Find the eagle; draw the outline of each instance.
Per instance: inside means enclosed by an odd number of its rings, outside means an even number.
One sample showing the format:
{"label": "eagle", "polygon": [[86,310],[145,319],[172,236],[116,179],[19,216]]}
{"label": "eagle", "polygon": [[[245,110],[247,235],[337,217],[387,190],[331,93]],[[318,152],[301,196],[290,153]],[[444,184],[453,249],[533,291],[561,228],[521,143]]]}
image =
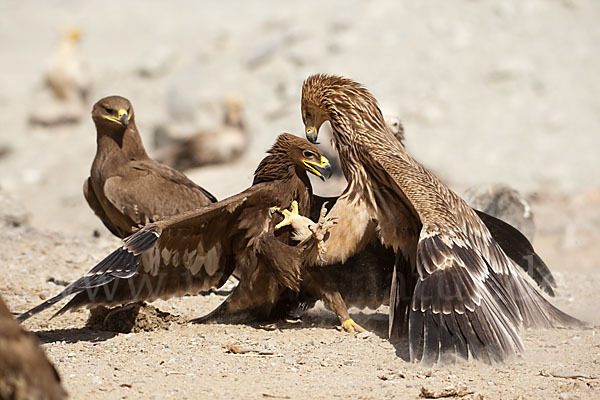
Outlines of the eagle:
{"label": "eagle", "polygon": [[184,123],[179,126],[172,123],[159,126],[154,131],[154,142],[156,147],[163,147],[156,159],[180,171],[207,165],[220,164],[232,162],[239,158],[248,149],[249,135],[243,116],[243,101],[236,97],[230,97],[223,102],[224,114],[222,124],[212,129],[198,129],[197,124]]}
{"label": "eagle", "polygon": [[88,67],[84,62],[79,47],[79,43],[81,39],[81,32],[79,28],[75,27],[71,27],[64,32],[52,57],[48,62],[45,73],[45,84],[50,90],[55,99],[62,101],[73,100],[84,103],[91,88],[91,81]]}
{"label": "eagle", "polygon": [[[426,364],[451,362],[459,358],[473,358],[487,363],[500,362],[524,350],[519,334],[520,326],[548,328],[582,323],[550,304],[527,280],[512,256],[519,258],[511,238],[495,238],[483,215],[477,212],[422,165],[412,158],[386,125],[376,99],[364,86],[350,79],[331,75],[318,74],[307,77],[302,86],[301,110],[307,138],[316,144],[320,126],[327,120],[332,127],[334,146],[338,152],[348,186],[327,214],[337,219],[338,224],[332,227],[326,240],[327,262],[331,264],[343,262],[363,249],[375,234],[384,246],[392,248],[397,254],[392,275],[390,298],[389,329],[390,335],[408,330],[410,358]],[[312,256],[314,265],[325,264],[319,258]]]}
{"label": "eagle", "polygon": [[[290,319],[299,319],[304,311],[314,306],[317,300],[321,300],[326,308],[335,313],[339,320],[341,329],[349,333],[364,332],[364,328],[355,322],[349,315],[348,307],[376,309],[383,305],[389,306],[390,292],[396,256],[392,248],[384,246],[377,237],[372,237],[364,248],[344,261],[305,269],[299,292],[285,291],[272,314],[271,319],[283,318]],[[551,271],[535,251],[531,243],[518,229],[502,220],[481,211],[475,210],[490,231],[493,237],[509,257],[531,276],[543,291],[553,297],[556,283]],[[311,218],[321,218],[320,213],[325,209],[329,210],[336,203],[337,197],[324,198],[313,194]],[[298,217],[291,224],[295,231],[311,232],[307,227],[315,223],[310,219]],[[416,282],[414,272],[407,269],[404,284],[412,288]],[[297,233],[298,240],[304,237],[302,233]]]}
{"label": "eagle", "polygon": [[[307,173],[311,173],[324,180],[332,174],[330,164],[317,147],[305,139],[289,134],[281,134],[256,169],[252,186],[239,194],[196,210],[148,224],[125,240],[122,246],[107,256],[82,277],[69,285],[59,294],[18,317],[21,322],[67,297],[74,296],[56,315],[83,306],[110,305],[166,298],[222,286],[235,269],[241,282],[217,311],[222,315],[259,315],[268,316],[284,288],[298,291],[301,278],[304,256],[316,246],[313,240],[294,242],[285,218],[292,219],[297,215],[310,215],[312,190]],[[320,241],[335,221],[324,218],[310,228],[316,241]],[[295,214],[289,213],[288,208],[295,209]],[[281,211],[273,214],[274,207]]]}
{"label": "eagle", "polygon": [[[375,235],[363,249],[344,261],[305,269],[299,291],[296,295],[288,291],[283,296],[272,316],[273,319],[284,317],[293,319],[300,318],[304,311],[314,306],[317,300],[323,301],[325,307],[337,315],[343,331],[351,333],[366,331],[350,317],[348,307],[375,310],[381,306],[389,306],[390,294],[396,255],[391,247],[385,247]],[[519,230],[502,220],[481,211],[475,210],[490,231],[493,237],[509,257],[531,276],[543,291],[553,297],[556,283],[551,271],[535,251],[531,243]],[[337,197],[325,198],[313,195],[313,215],[324,204],[328,211],[336,203]],[[310,219],[291,223],[295,230],[306,231],[314,222]],[[411,271],[406,269],[405,286],[415,286],[415,274],[409,275]],[[302,239],[302,233],[297,238]]]}
{"label": "eagle", "polygon": [[123,238],[128,237],[145,224],[211,204],[217,201],[213,195],[193,182],[179,171],[150,159],[144,147],[136,126],[134,110],[130,101],[122,96],[111,96],[100,99],[93,107],[92,116],[97,132],[97,151],[91,167],[90,176],[84,183],[84,194],[88,204],[105,225],[116,237]]}
{"label": "eagle", "polygon": [[52,363],[48,360],[35,335],[24,330],[15,320],[1,297],[0,298],[0,399],[45,399],[52,400],[67,399],[67,394],[61,384],[60,377]]}

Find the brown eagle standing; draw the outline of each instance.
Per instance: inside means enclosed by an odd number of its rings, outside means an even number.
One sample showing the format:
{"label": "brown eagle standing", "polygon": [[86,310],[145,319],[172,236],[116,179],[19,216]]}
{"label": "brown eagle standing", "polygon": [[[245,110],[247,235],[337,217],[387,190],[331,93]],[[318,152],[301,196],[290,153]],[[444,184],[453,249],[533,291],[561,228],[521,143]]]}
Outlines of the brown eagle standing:
{"label": "brown eagle standing", "polygon": [[[298,291],[304,252],[310,250],[313,242],[304,242],[296,246],[290,245],[291,228],[277,229],[284,223],[280,216],[271,214],[271,206],[286,208],[296,205],[300,215],[310,215],[312,191],[307,171],[325,179],[331,175],[330,164],[317,147],[302,138],[289,134],[282,134],[256,169],[252,186],[239,194],[187,213],[149,224],[125,240],[123,246],[109,255],[81,278],[71,284],[61,293],[20,316],[22,321],[69,296],[75,295],[57,314],[83,306],[106,304],[111,305],[183,295],[222,286],[235,269],[239,274],[240,283],[218,311],[228,315],[246,311],[268,317],[272,307],[285,287]],[[323,220],[312,229],[315,239],[320,240],[332,221]],[[288,218],[295,218],[286,211],[282,212]]]}
{"label": "brown eagle standing", "polygon": [[121,238],[127,237],[144,224],[189,211],[216,202],[216,198],[177,170],[150,159],[143,145],[135,123],[134,110],[129,100],[119,96],[110,96],[99,100],[93,107],[92,116],[97,132],[97,150],[92,166],[90,176],[84,183],[84,195],[90,207],[112,233]]}
{"label": "brown eagle standing", "polygon": [[59,375],[44,353],[36,336],[24,330],[14,319],[0,296],[0,399],[24,399],[55,400],[68,398],[66,392],[61,385]]}
{"label": "brown eagle standing", "polygon": [[[451,361],[457,357],[478,359],[487,362],[501,361],[524,349],[518,331],[520,326],[537,327],[576,324],[581,322],[555,308],[525,280],[523,274],[494,238],[479,215],[436,177],[411,157],[386,126],[376,100],[365,88],[350,79],[326,75],[312,75],[303,84],[301,107],[307,138],[315,144],[321,124],[328,120],[333,130],[334,145],[338,152],[348,186],[327,215],[338,217],[338,224],[331,229],[326,243],[328,263],[340,262],[360,251],[376,232],[385,246],[391,246],[397,253],[390,298],[390,334],[408,325],[410,358],[427,363]],[[412,284],[412,276],[416,272],[416,284]]]}

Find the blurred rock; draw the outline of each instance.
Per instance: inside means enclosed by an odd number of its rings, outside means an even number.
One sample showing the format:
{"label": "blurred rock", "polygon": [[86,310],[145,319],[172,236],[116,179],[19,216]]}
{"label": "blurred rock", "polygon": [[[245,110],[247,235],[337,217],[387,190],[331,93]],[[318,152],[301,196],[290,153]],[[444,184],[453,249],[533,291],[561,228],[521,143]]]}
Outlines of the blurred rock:
{"label": "blurred rock", "polygon": [[520,79],[529,77],[533,75],[535,71],[535,69],[530,60],[526,59],[507,59],[509,60],[504,60],[490,71],[487,77],[488,81],[497,83]]}
{"label": "blurred rock", "polygon": [[472,207],[502,220],[517,228],[522,233],[532,242],[535,232],[535,226],[530,204],[519,192],[505,184],[483,184],[474,186],[466,190],[463,197]]}
{"label": "blurred rock", "polygon": [[168,73],[171,68],[176,62],[176,57],[174,52],[169,47],[157,47],[149,54],[143,58],[143,64],[139,66],[137,71],[139,75],[145,78],[156,78]]}
{"label": "blurred rock", "polygon": [[28,223],[30,216],[23,206],[11,195],[0,186],[0,223],[7,226],[16,227],[24,225]]}
{"label": "blurred rock", "polygon": [[41,93],[37,98],[34,109],[30,112],[28,121],[31,125],[45,127],[50,127],[60,125],[76,124],[90,111],[81,102],[70,98],[64,101],[57,101],[49,96],[48,93]]}
{"label": "blurred rock", "polygon": [[186,87],[182,85],[174,85],[167,91],[166,100],[166,110],[169,118],[179,121],[188,122],[193,122],[195,121],[199,106],[201,102],[197,94],[191,91]]}
{"label": "blurred rock", "polygon": [[[243,115],[243,101],[239,98],[233,97],[226,100],[223,104],[223,121],[221,126],[212,129],[200,130],[189,125],[179,126],[171,123],[158,126],[154,132],[154,145],[160,149],[155,160],[179,170],[184,170],[206,165],[226,163],[235,160],[248,148],[248,136],[245,126]],[[182,131],[187,131],[182,138]]]}
{"label": "blurred rock", "polygon": [[11,146],[7,144],[0,144],[0,160],[4,158],[9,156],[11,154],[13,150]]}
{"label": "blurred rock", "polygon": [[257,44],[251,48],[246,57],[246,61],[245,63],[248,68],[254,68],[264,63],[282,48],[287,45],[293,42],[293,40],[300,36],[299,33],[291,29],[289,29],[283,33],[279,32],[264,41]]}

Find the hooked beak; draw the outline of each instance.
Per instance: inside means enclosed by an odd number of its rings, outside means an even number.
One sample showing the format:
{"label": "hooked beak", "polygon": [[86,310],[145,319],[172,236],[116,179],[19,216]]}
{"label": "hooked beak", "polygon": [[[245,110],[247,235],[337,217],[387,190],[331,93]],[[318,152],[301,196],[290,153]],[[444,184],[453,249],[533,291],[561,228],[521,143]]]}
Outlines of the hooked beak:
{"label": "hooked beak", "polygon": [[318,144],[317,140],[318,136],[318,131],[315,126],[306,126],[305,129],[306,137],[310,142],[314,144]]}
{"label": "hooked beak", "polygon": [[331,177],[333,171],[331,165],[326,157],[322,156],[320,163],[316,163],[308,160],[303,160],[304,165],[308,166],[308,171],[319,177],[323,181]]}
{"label": "hooked beak", "polygon": [[118,112],[118,119],[121,124],[126,127],[128,126],[129,122],[129,116],[126,110],[122,109],[121,108]]}

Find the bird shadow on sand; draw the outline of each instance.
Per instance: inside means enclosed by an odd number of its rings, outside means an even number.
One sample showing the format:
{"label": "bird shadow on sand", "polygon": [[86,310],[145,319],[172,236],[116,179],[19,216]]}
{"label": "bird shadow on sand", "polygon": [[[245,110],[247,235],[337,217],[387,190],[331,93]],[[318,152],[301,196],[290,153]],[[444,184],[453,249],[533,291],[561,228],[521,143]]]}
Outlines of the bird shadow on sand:
{"label": "bird shadow on sand", "polygon": [[360,313],[350,315],[354,321],[373,334],[382,339],[389,341],[394,348],[397,356],[406,362],[410,362],[409,347],[408,337],[406,335],[399,337],[395,337],[390,341],[388,327],[389,321],[388,314],[379,312],[371,313],[358,312]]}
{"label": "bird shadow on sand", "polygon": [[[410,359],[408,343],[407,337],[396,338],[392,341],[389,340],[388,329],[388,317],[387,313],[375,312],[361,312],[350,313],[350,315],[353,320],[371,334],[376,336],[381,339],[389,341],[394,348],[397,356],[408,363]],[[336,316],[331,312],[324,310],[313,310],[302,316],[302,323],[298,328],[300,329],[305,328],[320,327],[324,328],[331,327],[340,330],[340,325]],[[340,332],[340,334],[346,334],[350,335],[351,333]]]}
{"label": "bird shadow on sand", "polygon": [[[338,331],[340,335],[351,335],[353,334],[341,331],[340,325],[336,316],[331,312],[321,308],[309,310],[302,315],[301,319],[293,321],[288,320],[266,321],[258,321],[252,317],[252,313],[243,313],[235,315],[219,315],[209,319],[203,318],[191,319],[190,323],[202,325],[203,324],[244,325],[257,329],[271,331],[279,330],[283,331],[288,330],[307,330],[315,328],[331,329]],[[388,341],[388,314],[373,312],[369,313],[361,312],[351,314],[351,318],[358,324],[364,328],[373,335]],[[408,362],[410,358],[409,353],[408,341],[406,337],[395,338],[391,343],[395,350],[397,356],[403,360]]]}
{"label": "bird shadow on sand", "polygon": [[78,328],[55,329],[43,331],[32,331],[39,338],[40,342],[44,344],[60,342],[64,342],[70,344],[80,342],[91,342],[93,343],[102,342],[112,338],[118,334],[114,332],[98,331],[86,327]]}

